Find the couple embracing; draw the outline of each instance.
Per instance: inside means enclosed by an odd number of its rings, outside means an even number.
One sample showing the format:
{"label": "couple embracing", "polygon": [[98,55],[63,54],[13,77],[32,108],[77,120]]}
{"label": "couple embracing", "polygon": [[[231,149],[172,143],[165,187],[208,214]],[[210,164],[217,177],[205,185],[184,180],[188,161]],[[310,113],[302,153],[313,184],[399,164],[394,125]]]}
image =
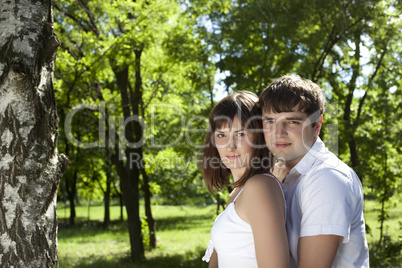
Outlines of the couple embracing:
{"label": "couple embracing", "polygon": [[[205,182],[210,191],[221,190],[228,185],[234,187],[225,210],[216,219],[211,230],[211,238],[203,260],[209,262],[209,267],[250,268],[255,267],[305,267],[309,268],[332,267],[369,267],[368,247],[365,235],[365,222],[363,216],[363,192],[361,183],[355,172],[327,149],[319,137],[325,106],[325,102],[321,88],[313,82],[298,77],[284,76],[273,81],[261,94],[259,99],[254,93],[243,91],[225,97],[213,109],[209,118],[209,127],[202,156],[202,169]],[[276,160],[274,165],[272,154]]]}

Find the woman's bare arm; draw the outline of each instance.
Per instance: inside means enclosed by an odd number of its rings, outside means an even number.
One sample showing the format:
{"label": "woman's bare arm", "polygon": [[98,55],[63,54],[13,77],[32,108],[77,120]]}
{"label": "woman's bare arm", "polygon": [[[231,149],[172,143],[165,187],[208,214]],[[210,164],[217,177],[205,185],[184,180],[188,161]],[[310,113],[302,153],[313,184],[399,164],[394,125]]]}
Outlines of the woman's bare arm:
{"label": "woman's bare arm", "polygon": [[278,183],[275,179],[262,175],[258,175],[249,179],[245,185],[243,192],[236,201],[236,210],[240,217],[250,224],[253,232],[258,267],[262,268],[271,267],[276,268],[289,267],[289,251],[285,223],[285,206],[281,189]]}

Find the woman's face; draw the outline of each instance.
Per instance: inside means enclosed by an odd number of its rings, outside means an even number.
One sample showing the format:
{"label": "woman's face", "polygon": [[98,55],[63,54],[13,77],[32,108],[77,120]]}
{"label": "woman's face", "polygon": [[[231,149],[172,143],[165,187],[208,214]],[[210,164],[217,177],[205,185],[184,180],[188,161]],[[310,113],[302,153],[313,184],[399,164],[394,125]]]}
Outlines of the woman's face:
{"label": "woman's face", "polygon": [[251,157],[253,148],[253,133],[247,131],[242,125],[237,116],[236,115],[233,119],[231,129],[229,123],[225,124],[220,128],[215,130],[214,135],[215,143],[222,162],[224,165],[232,171],[232,174],[236,170],[237,174],[240,170],[242,175],[250,161]]}

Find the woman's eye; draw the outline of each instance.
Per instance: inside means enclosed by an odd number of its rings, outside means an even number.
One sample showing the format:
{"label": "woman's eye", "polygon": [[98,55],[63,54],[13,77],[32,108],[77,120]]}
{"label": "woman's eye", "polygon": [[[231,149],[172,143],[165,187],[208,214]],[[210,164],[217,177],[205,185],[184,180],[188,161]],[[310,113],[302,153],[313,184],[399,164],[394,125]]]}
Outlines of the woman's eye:
{"label": "woman's eye", "polygon": [[224,134],[216,134],[216,137],[219,138],[223,138],[224,136]]}

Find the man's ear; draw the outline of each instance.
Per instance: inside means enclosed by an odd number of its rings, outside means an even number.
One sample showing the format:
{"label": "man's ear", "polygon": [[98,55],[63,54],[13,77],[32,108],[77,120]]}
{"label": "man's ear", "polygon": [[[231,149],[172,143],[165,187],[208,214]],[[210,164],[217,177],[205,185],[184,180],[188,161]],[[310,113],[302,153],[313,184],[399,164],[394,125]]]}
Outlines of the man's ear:
{"label": "man's ear", "polygon": [[314,127],[314,138],[317,138],[318,137],[322,126],[323,116],[321,115],[317,120]]}

